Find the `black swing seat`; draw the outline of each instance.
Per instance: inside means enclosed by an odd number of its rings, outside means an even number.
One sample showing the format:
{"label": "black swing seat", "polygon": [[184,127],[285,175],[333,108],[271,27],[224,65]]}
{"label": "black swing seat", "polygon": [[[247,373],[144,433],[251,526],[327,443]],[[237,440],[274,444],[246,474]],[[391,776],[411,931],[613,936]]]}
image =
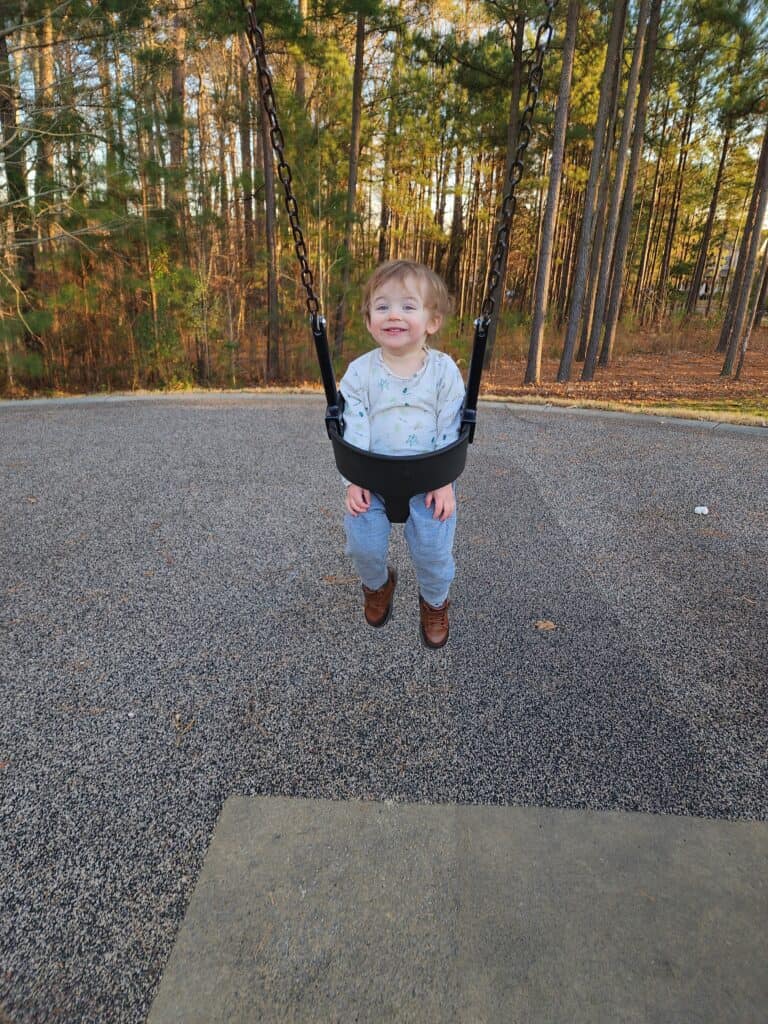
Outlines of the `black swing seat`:
{"label": "black swing seat", "polygon": [[384,502],[387,516],[391,523],[405,523],[410,515],[409,505],[411,497],[455,482],[465,468],[468,444],[473,442],[477,419],[477,403],[489,322],[487,316],[475,320],[475,333],[458,440],[433,452],[396,456],[367,451],[352,445],[343,439],[344,425],[343,418],[344,396],[337,388],[327,340],[325,318],[315,312],[311,319],[312,331],[323,381],[327,404],[325,419],[327,432],[332,444],[336,466],[344,478],[379,495]]}
{"label": "black swing seat", "polygon": [[472,415],[462,422],[459,437],[456,441],[433,452],[399,456],[381,454],[361,449],[348,443],[342,436],[342,420],[336,413],[329,410],[326,419],[328,434],[332,444],[336,465],[340,473],[348,480],[379,495],[384,502],[387,516],[391,523],[405,523],[409,516],[409,502],[413,495],[430,491],[454,482],[460,475],[465,467],[468,445],[472,438],[473,428]]}

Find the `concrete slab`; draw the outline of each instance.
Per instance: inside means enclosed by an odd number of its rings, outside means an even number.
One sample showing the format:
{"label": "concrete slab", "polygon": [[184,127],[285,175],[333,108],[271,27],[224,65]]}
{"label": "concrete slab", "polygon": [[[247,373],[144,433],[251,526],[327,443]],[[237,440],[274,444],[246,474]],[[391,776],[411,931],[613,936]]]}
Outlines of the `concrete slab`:
{"label": "concrete slab", "polygon": [[410,804],[232,797],[225,802],[204,866],[149,1017],[149,1024],[339,1021],[583,1024],[763,1023],[768,1005],[766,865],[768,827],[765,823],[540,808]]}

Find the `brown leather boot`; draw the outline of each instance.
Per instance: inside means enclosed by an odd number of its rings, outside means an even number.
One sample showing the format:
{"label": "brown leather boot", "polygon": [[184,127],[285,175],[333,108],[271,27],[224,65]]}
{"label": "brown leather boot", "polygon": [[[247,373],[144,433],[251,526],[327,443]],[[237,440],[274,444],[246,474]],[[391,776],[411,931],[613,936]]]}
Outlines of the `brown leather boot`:
{"label": "brown leather boot", "polygon": [[397,574],[393,568],[388,567],[389,574],[387,582],[380,588],[373,590],[363,585],[364,601],[364,613],[367,623],[373,627],[380,627],[386,624],[391,615],[393,594],[396,586]]}
{"label": "brown leather boot", "polygon": [[438,649],[445,645],[449,636],[449,630],[448,609],[451,603],[447,600],[437,607],[433,607],[429,604],[419,595],[421,633],[422,639],[426,646],[432,649]]}

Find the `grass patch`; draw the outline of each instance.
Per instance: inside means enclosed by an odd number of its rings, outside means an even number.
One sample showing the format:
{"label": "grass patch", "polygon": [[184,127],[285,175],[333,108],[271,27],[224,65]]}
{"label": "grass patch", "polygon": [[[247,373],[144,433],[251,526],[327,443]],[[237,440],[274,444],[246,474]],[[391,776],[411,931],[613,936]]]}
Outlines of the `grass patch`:
{"label": "grass patch", "polygon": [[503,403],[595,409],[599,410],[703,420],[754,426],[768,427],[768,402],[761,400],[751,400],[724,402],[693,401],[687,400],[650,403],[580,398],[566,398],[542,395],[504,395],[482,394],[481,400]]}
{"label": "grass patch", "polygon": [[684,399],[664,401],[664,405],[695,410],[730,413],[768,418],[768,398],[763,399],[757,398],[744,398],[742,399],[714,399],[708,400]]}

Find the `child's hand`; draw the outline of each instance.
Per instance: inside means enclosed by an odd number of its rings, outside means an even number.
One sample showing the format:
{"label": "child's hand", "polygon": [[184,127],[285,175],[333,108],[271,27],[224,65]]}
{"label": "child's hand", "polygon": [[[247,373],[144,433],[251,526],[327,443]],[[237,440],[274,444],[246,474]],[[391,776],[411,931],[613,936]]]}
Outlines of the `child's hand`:
{"label": "child's hand", "polygon": [[370,506],[370,491],[353,484],[349,484],[346,490],[345,505],[346,509],[349,514],[355,516],[368,510]]}
{"label": "child's hand", "polygon": [[425,504],[428,509],[434,501],[434,509],[433,518],[438,519],[443,522],[446,520],[455,512],[456,504],[452,483],[445,486],[429,492],[425,495]]}

